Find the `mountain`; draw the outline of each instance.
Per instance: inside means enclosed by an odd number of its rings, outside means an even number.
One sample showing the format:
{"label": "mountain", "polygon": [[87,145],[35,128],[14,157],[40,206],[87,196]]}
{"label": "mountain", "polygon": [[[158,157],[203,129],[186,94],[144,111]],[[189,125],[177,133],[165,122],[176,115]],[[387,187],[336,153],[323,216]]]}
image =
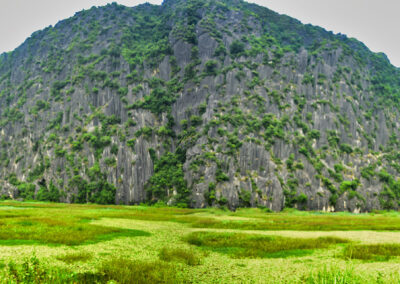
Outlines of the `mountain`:
{"label": "mountain", "polygon": [[165,0],[161,6],[145,4],[130,8],[114,4],[79,12],[73,17],[35,33],[14,51],[0,56],[0,195],[2,199],[32,199],[63,202],[113,204],[165,203],[185,207],[226,206],[230,208],[257,206],[276,211],[289,207],[312,210],[361,212],[379,209],[398,209],[400,200],[400,157],[399,146],[400,70],[392,66],[384,54],[373,53],[359,41],[329,32],[276,13],[266,8],[238,0]]}

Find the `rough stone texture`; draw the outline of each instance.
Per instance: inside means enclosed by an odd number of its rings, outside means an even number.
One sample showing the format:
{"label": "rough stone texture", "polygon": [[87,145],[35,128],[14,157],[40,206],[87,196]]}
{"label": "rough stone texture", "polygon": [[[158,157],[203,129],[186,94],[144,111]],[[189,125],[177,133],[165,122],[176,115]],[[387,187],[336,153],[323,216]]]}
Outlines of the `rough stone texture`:
{"label": "rough stone texture", "polygon": [[[216,57],[215,52],[220,40],[228,50],[233,41],[247,35],[262,36],[262,22],[252,17],[246,18],[242,12],[230,10],[224,16],[215,20],[217,30],[224,31],[220,39],[216,38],[198,22],[195,31],[200,62],[197,67],[199,82],[187,81],[170,110],[175,122],[174,131],[178,134],[183,132],[181,121],[199,113],[200,105],[206,103],[206,111],[201,115],[202,125],[196,127],[196,133],[202,133],[193,144],[187,143],[186,160],[183,169],[194,207],[225,205],[232,209],[243,206],[242,192],[250,192],[248,205],[265,207],[277,211],[282,210],[288,197],[288,180],[296,179],[295,197],[305,193],[307,200],[292,204],[296,208],[329,211],[368,211],[382,208],[384,183],[376,176],[368,180],[361,176],[361,169],[377,162],[376,173],[385,168],[395,177],[399,173],[382,158],[380,147],[387,147],[392,134],[399,135],[399,114],[396,108],[371,109],[375,94],[371,89],[370,69],[361,67],[354,58],[346,54],[341,47],[319,51],[315,56],[305,47],[284,54],[277,64],[263,62],[265,55],[232,57],[228,54],[222,58]],[[103,150],[100,160],[101,169],[106,173],[108,182],[117,186],[116,203],[135,204],[147,201],[145,187],[154,170],[149,150],[154,149],[158,157],[177,148],[181,141],[172,138],[168,149],[162,146],[166,140],[155,131],[168,122],[165,113],[161,117],[145,109],[128,110],[115,89],[107,87],[99,89],[98,93],[88,92],[99,85],[85,77],[81,84],[76,84],[66,100],[54,101],[49,93],[54,82],[64,80],[73,72],[78,53],[66,53],[58,71],[47,73],[41,65],[49,60],[53,49],[44,43],[54,41],[51,33],[55,31],[62,35],[54,45],[56,51],[68,50],[74,37],[83,31],[73,30],[74,23],[86,28],[92,19],[78,14],[74,18],[61,22],[54,27],[38,33],[38,39],[29,39],[11,54],[3,54],[0,58],[0,78],[10,72],[6,80],[0,80],[0,94],[10,84],[15,87],[11,89],[17,96],[7,103],[4,95],[0,96],[0,117],[18,104],[18,98],[26,94],[26,101],[20,108],[23,119],[1,123],[1,150],[6,153],[0,168],[0,192],[5,196],[18,197],[18,190],[7,180],[12,172],[19,180],[26,181],[29,174],[46,156],[50,162],[41,179],[48,183],[54,180],[65,193],[62,201],[71,202],[76,190],[67,186],[73,172],[87,178],[87,168],[93,166],[96,160],[94,150],[87,143],[72,156],[73,161],[55,155],[55,143],[71,154],[72,141],[80,135],[78,129],[90,133],[101,124],[98,118],[89,119],[95,108],[108,116],[115,115],[121,122],[111,140],[118,148],[117,155],[111,154],[111,144]],[[182,80],[186,66],[192,62],[192,44],[171,33],[169,37],[172,54],[167,56],[154,68],[146,67],[139,71],[144,80],[129,85],[125,77],[132,71],[122,55],[113,60],[108,58],[96,64],[94,69],[104,71],[108,74],[118,71],[114,78],[123,86],[128,86],[127,104],[141,100],[152,92],[147,79],[157,77],[167,81],[173,78],[171,60],[173,55],[180,70],[177,76]],[[246,125],[233,125],[228,121],[213,126],[213,122],[233,110],[235,102],[244,115],[253,116],[260,121],[267,112],[280,120],[287,116],[283,138],[274,137],[272,145],[267,145],[264,125],[256,132],[246,132]],[[318,175],[329,178],[338,190],[341,184],[329,176],[328,169],[334,170],[334,164],[344,164],[343,180],[361,180],[355,197],[346,191],[339,195],[336,203],[330,201],[332,194]],[[296,114],[308,125],[309,130],[318,130],[321,138],[309,140],[323,166],[321,171],[316,170],[311,159],[302,154],[296,137],[308,136],[294,120]],[[110,47],[110,38],[118,43],[121,38],[120,28],[111,20],[108,28],[100,34],[90,49],[80,52],[85,58]],[[336,130],[341,144],[348,144],[354,149],[359,148],[360,152],[347,154],[328,147],[328,130]],[[219,128],[231,134],[235,132],[242,145],[233,153],[227,154],[228,137],[219,135]],[[62,111],[62,119],[57,134],[58,144],[48,140],[52,132],[47,126]],[[150,137],[138,136],[133,151],[127,144],[126,140],[133,138],[135,133],[144,127],[152,127],[154,131]],[[214,76],[200,76],[210,59],[217,60],[219,71],[230,68]],[[101,19],[107,14],[123,13],[114,6],[89,10],[89,14]],[[49,108],[33,114],[31,110],[39,99],[50,102]],[[301,167],[293,171],[288,169],[286,162],[292,153]],[[215,197],[209,205],[205,199],[211,182],[216,184]],[[206,153],[214,154],[217,160],[207,160],[198,167],[191,166]],[[340,68],[346,68],[351,73],[343,75],[337,83],[333,82],[334,73]],[[219,182],[215,179],[219,166],[230,180]],[[165,1],[159,11],[170,9],[180,1]],[[297,95],[304,95],[304,108],[298,113]],[[26,81],[26,77],[34,81],[30,88],[17,90]],[[307,73],[314,76],[314,84],[302,83]],[[248,87],[256,72],[261,83]],[[237,26],[246,20],[248,24],[247,30],[238,30]],[[115,157],[115,166],[107,166],[106,159]],[[127,128],[123,126],[130,118],[137,124]],[[130,27],[135,21],[128,17],[123,24]],[[360,74],[357,82],[351,83],[351,74]],[[271,94],[274,89],[280,97],[279,104]],[[327,79],[320,84],[316,82],[321,73]],[[372,149],[368,149],[368,141],[364,134],[372,138]],[[268,52],[270,60],[274,59],[273,47]],[[252,71],[248,64],[249,61],[257,66]],[[370,109],[372,113],[368,119],[365,114]],[[237,78],[241,70],[244,75],[242,79]],[[35,144],[39,143],[39,150],[33,150]],[[34,182],[39,190],[40,179]],[[136,91],[138,85],[143,85],[142,90]],[[246,50],[252,46],[246,42]],[[203,18],[208,14],[201,11]],[[357,83],[363,89],[356,89]],[[398,208],[396,202],[391,207]]]}

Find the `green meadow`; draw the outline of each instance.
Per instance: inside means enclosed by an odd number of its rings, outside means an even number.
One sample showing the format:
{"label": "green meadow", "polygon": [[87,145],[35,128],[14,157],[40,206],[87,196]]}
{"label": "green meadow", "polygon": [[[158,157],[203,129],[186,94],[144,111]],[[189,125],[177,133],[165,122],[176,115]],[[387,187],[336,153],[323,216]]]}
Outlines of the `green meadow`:
{"label": "green meadow", "polygon": [[47,203],[11,202],[0,202],[0,283],[364,283],[400,283],[400,212],[378,212],[367,214],[333,213],[290,211],[270,213],[260,209],[241,209],[234,212],[218,209],[184,209],[169,207],[78,205]]}

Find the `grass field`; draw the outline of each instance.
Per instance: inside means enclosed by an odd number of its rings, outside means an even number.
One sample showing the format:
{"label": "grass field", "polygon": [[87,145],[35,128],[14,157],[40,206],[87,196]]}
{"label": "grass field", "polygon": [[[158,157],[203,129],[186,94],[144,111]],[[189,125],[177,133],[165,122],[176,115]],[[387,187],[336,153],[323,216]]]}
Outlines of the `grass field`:
{"label": "grass field", "polygon": [[43,203],[0,202],[0,283],[364,283],[400,283],[400,212],[379,212],[371,214],[330,213],[289,211],[278,213],[267,213],[260,209],[243,209],[233,212],[215,209],[205,209],[197,210],[172,208],[55,204]]}

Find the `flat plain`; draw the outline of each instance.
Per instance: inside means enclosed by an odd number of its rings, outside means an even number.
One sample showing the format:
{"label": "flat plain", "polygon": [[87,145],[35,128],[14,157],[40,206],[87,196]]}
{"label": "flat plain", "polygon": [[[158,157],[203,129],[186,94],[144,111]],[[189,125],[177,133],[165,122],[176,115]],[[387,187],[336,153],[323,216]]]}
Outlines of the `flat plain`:
{"label": "flat plain", "polygon": [[0,283],[7,283],[400,283],[400,214],[396,212],[379,212],[364,214],[309,212],[291,210],[272,214],[262,209],[240,209],[235,212],[219,209],[184,209],[169,207],[76,205],[30,202],[0,202]]}

